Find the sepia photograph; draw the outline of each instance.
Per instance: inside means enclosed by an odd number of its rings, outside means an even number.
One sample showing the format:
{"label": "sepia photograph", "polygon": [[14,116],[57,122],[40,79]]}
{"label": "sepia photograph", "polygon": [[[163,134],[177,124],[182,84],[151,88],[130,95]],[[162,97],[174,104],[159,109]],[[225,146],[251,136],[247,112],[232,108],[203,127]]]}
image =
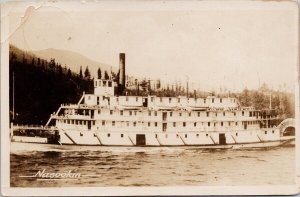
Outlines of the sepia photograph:
{"label": "sepia photograph", "polygon": [[295,194],[299,192],[299,152],[294,148],[298,145],[299,101],[299,12],[296,1],[118,1],[12,1],[1,4],[1,154],[2,194],[18,196],[29,195],[178,195],[266,194],[273,195]]}

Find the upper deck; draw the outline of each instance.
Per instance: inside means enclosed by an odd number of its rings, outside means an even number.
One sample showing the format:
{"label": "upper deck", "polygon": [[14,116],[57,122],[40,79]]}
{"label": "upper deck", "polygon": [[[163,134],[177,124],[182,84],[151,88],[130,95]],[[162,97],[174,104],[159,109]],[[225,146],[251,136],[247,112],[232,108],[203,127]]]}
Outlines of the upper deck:
{"label": "upper deck", "polygon": [[146,97],[140,96],[100,96],[92,94],[85,94],[79,103],[89,106],[98,106],[112,109],[117,107],[126,109],[127,108],[146,108],[159,110],[161,109],[170,110],[179,108],[189,110],[204,110],[210,108],[225,110],[235,109],[241,107],[238,100],[234,98],[226,97],[228,98],[219,98],[211,96],[204,98],[198,98],[176,97],[159,97],[150,95]]}

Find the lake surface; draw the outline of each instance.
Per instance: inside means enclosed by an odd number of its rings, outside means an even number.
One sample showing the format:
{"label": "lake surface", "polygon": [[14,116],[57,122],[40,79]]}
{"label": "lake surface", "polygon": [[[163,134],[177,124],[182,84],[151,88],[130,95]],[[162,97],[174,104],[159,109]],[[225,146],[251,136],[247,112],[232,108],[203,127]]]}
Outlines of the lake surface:
{"label": "lake surface", "polygon": [[[186,185],[197,186],[195,185],[210,186],[251,185],[286,185],[294,183],[295,167],[295,147],[278,147],[258,149],[238,150],[231,149],[225,150],[206,150],[195,147],[151,148],[131,147],[133,148],[117,147],[77,147],[65,146],[57,148],[58,146],[37,145],[40,148],[35,147],[31,149],[13,148],[10,155],[11,163],[11,186],[16,187],[45,187],[68,186],[165,186]],[[19,177],[22,176],[31,176],[44,169],[47,172],[52,173],[56,172],[61,173],[70,171],[80,173],[79,179],[63,180],[38,179],[33,177]]]}

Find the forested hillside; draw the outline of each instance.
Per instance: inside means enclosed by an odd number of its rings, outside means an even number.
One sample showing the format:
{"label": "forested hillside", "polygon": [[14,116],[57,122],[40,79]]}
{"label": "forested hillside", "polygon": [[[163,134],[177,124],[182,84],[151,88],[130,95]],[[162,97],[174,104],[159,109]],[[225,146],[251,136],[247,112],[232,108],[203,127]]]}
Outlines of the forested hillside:
{"label": "forested hillside", "polygon": [[66,67],[63,67],[55,62],[55,59],[51,59],[51,61],[47,61],[36,57],[31,53],[25,52],[13,46],[10,46],[9,62],[10,62],[9,72],[10,78],[10,117],[12,121],[13,107],[13,88],[14,86],[15,111],[14,122],[17,124],[45,124],[51,113],[57,110],[62,103],[77,103],[83,92],[92,92],[92,81],[88,72],[84,77],[82,73],[76,74]]}

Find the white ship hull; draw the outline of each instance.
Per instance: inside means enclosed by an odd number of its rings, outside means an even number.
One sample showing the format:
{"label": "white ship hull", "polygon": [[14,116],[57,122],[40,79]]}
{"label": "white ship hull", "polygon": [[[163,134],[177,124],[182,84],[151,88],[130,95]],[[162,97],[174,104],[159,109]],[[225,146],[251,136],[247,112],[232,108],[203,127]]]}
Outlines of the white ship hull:
{"label": "white ship hull", "polygon": [[169,133],[159,132],[155,133],[135,132],[112,132],[88,131],[66,130],[60,130],[60,143],[63,145],[81,145],[104,146],[154,146],[158,147],[163,146],[197,146],[205,148],[232,148],[255,147],[259,147],[278,146],[284,143],[294,140],[294,136],[282,138],[280,135],[279,131],[274,130],[270,130],[248,131],[216,132],[201,132],[179,133]]}

